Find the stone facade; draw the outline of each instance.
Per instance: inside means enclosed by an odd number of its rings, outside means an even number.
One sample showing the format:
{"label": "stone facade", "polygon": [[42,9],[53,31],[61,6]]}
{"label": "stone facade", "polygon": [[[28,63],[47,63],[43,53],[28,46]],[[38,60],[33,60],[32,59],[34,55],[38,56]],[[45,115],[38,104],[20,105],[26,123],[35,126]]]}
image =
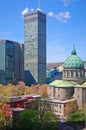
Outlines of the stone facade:
{"label": "stone facade", "polygon": [[46,16],[43,12],[37,11],[33,11],[35,12],[30,12],[30,13],[24,16],[24,35],[25,33],[24,38],[24,73],[25,71],[24,75],[24,79],[26,80],[24,80],[27,85],[34,84],[40,83],[38,84],[46,83]]}
{"label": "stone facade", "polygon": [[79,83],[83,83],[85,80],[85,73],[84,68],[82,69],[64,69],[63,72],[63,78],[64,80],[73,81]]}
{"label": "stone facade", "polygon": [[41,105],[40,103],[39,108],[40,110],[44,108],[44,102],[46,103],[47,101],[48,105],[46,106],[46,110],[44,109],[45,111],[48,110],[46,111],[51,111],[56,115],[57,115],[58,118],[62,118],[66,119],[69,114],[74,111],[77,110],[78,106],[77,104],[77,100],[75,99],[71,99],[63,101],[61,101],[54,99],[44,99],[46,100],[41,100]]}
{"label": "stone facade", "polygon": [[[81,58],[77,56],[75,48],[74,47],[71,53],[71,56],[68,57],[64,63],[63,77],[62,80],[56,80],[52,82],[48,85],[47,90],[48,96],[51,101],[55,103],[54,104],[50,106],[54,106],[52,107],[52,111],[56,113],[57,111],[57,115],[60,115],[62,113],[63,115],[67,115],[71,113],[73,111],[79,108],[82,108],[83,106],[86,102],[86,89],[85,74],[84,63],[81,59]],[[58,112],[59,110],[59,114]]]}
{"label": "stone facade", "polygon": [[56,87],[52,86],[54,87],[48,86],[47,89],[49,99],[50,98],[54,98],[61,101],[64,100],[70,99],[72,97],[73,91],[73,87],[68,87],[70,88],[67,87],[63,88],[65,87],[61,88],[63,87],[58,88],[60,87]]}
{"label": "stone facade", "polygon": [[82,87],[84,86],[80,87],[82,86],[78,87],[75,87],[74,90],[75,94],[74,92],[74,97],[77,101],[79,107],[82,108],[83,106],[86,102],[86,87]]}

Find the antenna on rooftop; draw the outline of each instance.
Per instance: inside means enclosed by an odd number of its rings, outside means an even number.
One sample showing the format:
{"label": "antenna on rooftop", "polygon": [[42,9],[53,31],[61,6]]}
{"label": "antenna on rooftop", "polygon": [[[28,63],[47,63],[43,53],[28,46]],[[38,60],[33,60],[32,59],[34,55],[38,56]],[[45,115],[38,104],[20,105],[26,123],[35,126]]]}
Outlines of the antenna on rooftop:
{"label": "antenna on rooftop", "polygon": [[38,9],[40,9],[40,0],[38,0]]}
{"label": "antenna on rooftop", "polygon": [[73,44],[73,48],[75,48],[75,44]]}

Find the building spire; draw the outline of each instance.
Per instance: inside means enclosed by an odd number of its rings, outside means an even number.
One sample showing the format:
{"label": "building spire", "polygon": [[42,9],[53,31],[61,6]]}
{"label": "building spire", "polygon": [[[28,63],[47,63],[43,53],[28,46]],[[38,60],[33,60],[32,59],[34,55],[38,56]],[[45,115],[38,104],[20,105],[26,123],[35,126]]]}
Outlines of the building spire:
{"label": "building spire", "polygon": [[40,0],[38,0],[38,9],[40,9]]}
{"label": "building spire", "polygon": [[72,55],[76,55],[75,44],[73,44],[73,48],[71,53]]}

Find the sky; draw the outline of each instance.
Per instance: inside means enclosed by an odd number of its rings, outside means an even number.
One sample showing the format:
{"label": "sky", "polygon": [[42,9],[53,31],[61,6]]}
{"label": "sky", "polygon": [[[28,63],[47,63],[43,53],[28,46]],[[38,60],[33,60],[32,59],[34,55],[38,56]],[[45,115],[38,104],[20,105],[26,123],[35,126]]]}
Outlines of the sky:
{"label": "sky", "polygon": [[1,0],[0,3],[0,40],[3,39],[5,39],[15,41],[22,43],[24,43],[24,14],[38,9],[43,12],[46,13],[47,27],[46,25],[47,36],[46,41],[47,47],[46,52],[47,50],[47,63],[56,62],[63,62],[65,61],[67,57],[71,55],[71,51],[73,47],[73,44],[75,44],[76,52],[77,50],[77,55],[84,61],[86,61],[86,0]]}

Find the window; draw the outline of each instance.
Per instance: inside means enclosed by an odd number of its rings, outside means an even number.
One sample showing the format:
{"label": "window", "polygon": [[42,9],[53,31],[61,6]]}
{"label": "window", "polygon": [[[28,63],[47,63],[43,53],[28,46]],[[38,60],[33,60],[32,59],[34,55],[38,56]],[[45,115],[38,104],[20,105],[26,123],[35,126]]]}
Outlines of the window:
{"label": "window", "polygon": [[57,106],[57,104],[54,105]]}
{"label": "window", "polygon": [[48,95],[51,96],[51,93]]}
{"label": "window", "polygon": [[53,91],[53,96],[55,97],[56,92],[56,88],[54,88]]}
{"label": "window", "polygon": [[66,96],[67,97],[68,97],[67,93]]}
{"label": "window", "polygon": [[59,108],[61,108],[61,105],[59,105]]}
{"label": "window", "polygon": [[54,75],[57,75],[59,73],[55,72]]}
{"label": "window", "polygon": [[58,88],[58,91],[60,91],[60,88]]}
{"label": "window", "polygon": [[79,98],[79,94],[77,97]]}
{"label": "window", "polygon": [[61,95],[58,95],[58,99],[60,96]]}
{"label": "window", "polygon": [[51,90],[51,85],[50,88]]}

